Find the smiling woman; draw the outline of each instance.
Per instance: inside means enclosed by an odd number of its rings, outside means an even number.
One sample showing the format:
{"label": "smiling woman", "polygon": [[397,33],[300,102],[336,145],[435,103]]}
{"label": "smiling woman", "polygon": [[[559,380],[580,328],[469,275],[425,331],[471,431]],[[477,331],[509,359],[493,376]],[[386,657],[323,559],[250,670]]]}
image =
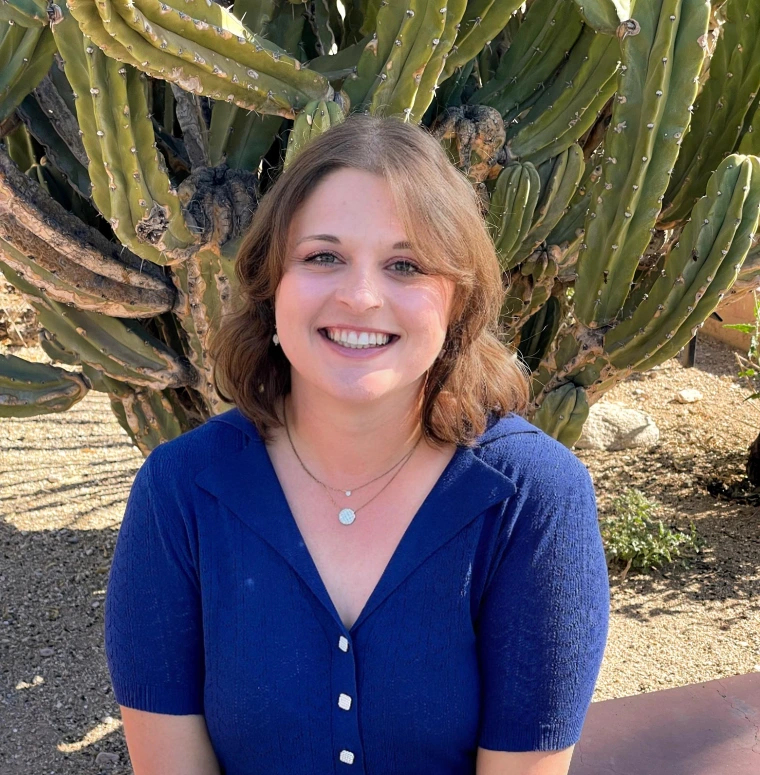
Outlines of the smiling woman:
{"label": "smiling woman", "polygon": [[154,450],[137,474],[117,543],[106,602],[106,651],[136,775],[234,775],[356,772],[383,775],[565,775],[590,702],[606,642],[610,596],[590,474],[568,449],[521,417],[528,398],[527,374],[514,354],[500,343],[496,326],[503,293],[500,268],[473,189],[425,129],[396,119],[353,114],[306,145],[261,201],[237,259],[240,301],[212,344],[218,391],[236,407]]}

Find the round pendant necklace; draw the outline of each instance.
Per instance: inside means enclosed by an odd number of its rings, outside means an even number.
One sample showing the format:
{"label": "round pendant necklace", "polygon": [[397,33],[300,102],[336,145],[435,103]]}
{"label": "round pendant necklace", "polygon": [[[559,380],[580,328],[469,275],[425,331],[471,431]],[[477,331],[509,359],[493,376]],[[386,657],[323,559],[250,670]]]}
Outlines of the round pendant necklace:
{"label": "round pendant necklace", "polygon": [[[384,473],[364,484],[349,490],[331,487],[317,478],[306,466],[299,455],[292,440],[283,406],[284,424],[289,442],[294,454],[304,471],[315,481],[323,487],[334,507],[339,509],[338,518],[342,525],[350,525],[355,521],[357,512],[367,506],[383,492],[397,476],[414,453],[422,438],[422,433],[410,451],[399,461]],[[354,508],[339,508],[330,491],[343,492],[346,496],[350,496],[352,492],[366,487],[391,472],[395,468],[397,469],[379,491],[361,506]]]}

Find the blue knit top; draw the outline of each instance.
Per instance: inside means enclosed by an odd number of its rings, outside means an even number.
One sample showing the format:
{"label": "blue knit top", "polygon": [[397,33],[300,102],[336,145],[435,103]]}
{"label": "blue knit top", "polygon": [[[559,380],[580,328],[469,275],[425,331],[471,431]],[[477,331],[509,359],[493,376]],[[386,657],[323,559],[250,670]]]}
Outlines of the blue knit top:
{"label": "blue knit top", "polygon": [[328,595],[289,507],[261,437],[237,408],[153,450],[136,475],[118,537],[108,583],[105,610],[106,653],[117,703],[132,708],[167,714],[203,714],[223,774],[473,775],[477,747],[508,751],[558,750],[578,742],[602,660],[608,630],[609,585],[592,481],[586,468],[569,450],[516,414],[491,422],[475,448],[460,447],[414,517],[354,626],[346,630]]}

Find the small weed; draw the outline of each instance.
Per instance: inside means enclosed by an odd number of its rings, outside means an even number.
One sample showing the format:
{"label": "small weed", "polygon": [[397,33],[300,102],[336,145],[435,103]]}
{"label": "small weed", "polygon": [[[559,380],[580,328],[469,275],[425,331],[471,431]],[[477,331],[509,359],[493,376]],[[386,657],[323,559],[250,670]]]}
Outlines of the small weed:
{"label": "small weed", "polygon": [[[690,535],[664,526],[661,520],[654,520],[653,516],[660,506],[637,489],[628,489],[614,500],[612,506],[615,515],[600,520],[600,528],[609,567],[626,563],[619,580],[623,581],[631,567],[640,568],[660,566],[666,562],[672,563],[681,553],[681,547],[689,547],[698,553],[703,543],[696,531],[694,524],[690,522]],[[682,560],[682,566],[688,567],[687,563]]]}

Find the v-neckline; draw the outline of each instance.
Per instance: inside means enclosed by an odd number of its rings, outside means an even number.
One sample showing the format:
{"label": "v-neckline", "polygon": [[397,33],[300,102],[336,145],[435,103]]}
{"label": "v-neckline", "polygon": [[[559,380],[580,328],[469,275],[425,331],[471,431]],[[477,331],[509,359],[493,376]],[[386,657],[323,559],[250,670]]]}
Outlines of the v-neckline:
{"label": "v-neckline", "polygon": [[[246,438],[242,445],[227,437],[224,442],[209,436],[210,463],[194,476],[195,483],[218,500],[279,554],[344,633],[354,633],[406,579],[436,551],[489,507],[513,495],[517,488],[510,478],[481,459],[471,447],[459,446],[410,522],[359,615],[350,629],[345,627],[329,595],[294,517],[265,445],[254,424],[236,408],[213,418],[208,425],[225,424],[243,432]],[[251,477],[258,474],[256,489],[252,490]]]}
{"label": "v-neckline", "polygon": [[405,540],[419,516],[429,508],[429,504],[433,500],[440,485],[455,467],[461,456],[469,451],[466,447],[457,446],[454,453],[412,517],[397,544],[359,614],[350,628],[346,627],[329,592],[290,505],[266,445],[262,439],[261,443],[267,463],[267,473],[273,480],[279,504],[288,522],[288,529],[294,531],[298,535],[299,544],[303,545],[307,561],[318,581],[321,601],[347,633],[351,634],[365,618],[365,614],[372,605],[374,609],[374,599],[383,585],[385,578],[392,570],[395,558],[403,551]]}

